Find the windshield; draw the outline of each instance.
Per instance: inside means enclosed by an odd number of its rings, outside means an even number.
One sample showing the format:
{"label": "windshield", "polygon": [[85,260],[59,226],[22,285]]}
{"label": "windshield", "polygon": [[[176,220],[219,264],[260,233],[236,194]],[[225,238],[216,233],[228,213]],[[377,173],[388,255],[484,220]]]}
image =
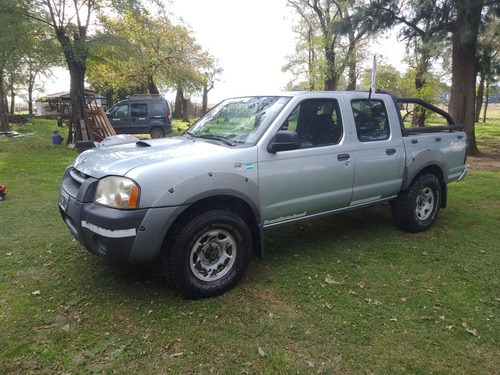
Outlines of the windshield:
{"label": "windshield", "polygon": [[244,144],[249,145],[255,144],[270,124],[285,105],[289,101],[289,97],[264,96],[260,97],[247,97],[230,99],[223,101],[201,118],[186,131],[186,134],[195,137],[214,139],[222,141],[230,145]]}

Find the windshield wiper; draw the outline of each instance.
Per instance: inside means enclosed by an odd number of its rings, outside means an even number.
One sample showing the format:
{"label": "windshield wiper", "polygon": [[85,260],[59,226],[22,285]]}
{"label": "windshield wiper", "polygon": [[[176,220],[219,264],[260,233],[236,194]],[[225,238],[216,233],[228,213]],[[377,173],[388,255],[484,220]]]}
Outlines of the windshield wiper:
{"label": "windshield wiper", "polygon": [[235,145],[233,142],[226,138],[221,136],[210,134],[204,134],[200,135],[196,135],[195,137],[199,137],[200,138],[217,140],[221,141],[230,146],[234,146]]}

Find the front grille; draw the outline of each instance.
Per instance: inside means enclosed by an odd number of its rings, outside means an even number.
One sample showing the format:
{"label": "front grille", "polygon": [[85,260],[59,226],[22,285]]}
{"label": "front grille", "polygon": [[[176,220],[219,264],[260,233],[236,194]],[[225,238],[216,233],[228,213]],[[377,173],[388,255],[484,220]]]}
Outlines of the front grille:
{"label": "front grille", "polygon": [[81,185],[86,180],[88,176],[87,176],[84,174],[73,168],[71,168],[69,172],[70,177]]}
{"label": "front grille", "polygon": [[77,201],[84,202],[89,202],[93,201],[94,191],[95,193],[95,187],[97,183],[97,179],[89,176],[79,171],[72,167],[69,167],[64,174],[61,186],[70,196],[74,197]]}

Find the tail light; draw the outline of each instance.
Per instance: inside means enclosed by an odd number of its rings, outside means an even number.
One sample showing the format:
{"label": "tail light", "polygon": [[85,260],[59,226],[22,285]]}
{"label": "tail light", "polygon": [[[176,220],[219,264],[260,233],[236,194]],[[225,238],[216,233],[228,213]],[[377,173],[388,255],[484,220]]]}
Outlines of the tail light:
{"label": "tail light", "polygon": [[169,105],[167,108],[167,123],[170,124],[171,122],[171,111]]}

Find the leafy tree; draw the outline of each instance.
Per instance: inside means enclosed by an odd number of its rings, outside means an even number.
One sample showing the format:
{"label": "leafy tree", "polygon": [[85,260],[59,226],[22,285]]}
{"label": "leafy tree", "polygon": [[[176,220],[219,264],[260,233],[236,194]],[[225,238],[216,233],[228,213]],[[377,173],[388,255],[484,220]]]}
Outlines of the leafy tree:
{"label": "leafy tree", "polygon": [[[398,24],[402,26],[399,33],[399,38],[406,41],[407,51],[411,51],[412,58],[408,60],[413,70],[414,84],[414,96],[424,99],[424,93],[429,91],[430,82],[427,81],[433,61],[440,57],[440,53],[443,49],[441,45],[445,31],[444,25],[448,20],[449,15],[442,12],[436,12],[437,0],[424,0],[419,3],[410,3],[403,0],[377,0],[370,3],[368,7],[362,6],[360,10],[353,18],[359,20],[373,14],[374,21],[372,26],[374,30],[391,28]],[[416,106],[412,122],[412,126],[424,126],[426,111],[420,106]]]}
{"label": "leafy tree", "polygon": [[294,77],[305,77],[305,80],[294,87],[291,83],[287,90],[308,90],[310,91],[322,89],[324,86],[324,81],[322,71],[322,62],[325,60],[322,58],[321,37],[316,34],[316,23],[314,17],[307,17],[306,14],[302,14],[298,24],[293,27],[293,30],[298,36],[295,49],[295,54],[288,56],[288,63],[281,69],[284,71],[290,71]]}
{"label": "leafy tree", "polygon": [[[451,95],[449,105],[449,111],[452,117],[459,123],[464,124],[468,139],[469,154],[473,155],[478,153],[475,137],[474,123],[475,101],[475,81],[478,68],[477,63],[477,43],[481,22],[490,22],[483,16],[491,11],[498,11],[500,6],[496,0],[416,0],[410,4],[402,0],[372,0],[369,6],[364,9],[365,14],[371,14],[377,20],[382,20],[378,23],[385,27],[393,26],[395,21],[416,32],[419,24],[430,22],[431,27],[427,29],[427,34],[439,36],[440,41],[446,42],[446,34],[451,34],[452,63],[451,72]],[[409,10],[405,16],[399,12],[403,9]],[[420,36],[421,40],[427,41]]]}
{"label": "leafy tree", "polygon": [[202,97],[202,115],[208,111],[208,96],[209,92],[213,89],[217,81],[220,74],[222,74],[223,70],[218,64],[217,60],[210,57],[207,60],[207,66],[203,73],[204,77]]}
{"label": "leafy tree", "polygon": [[[323,66],[324,90],[335,90],[341,73],[336,66],[336,61],[337,53],[336,48],[339,37],[331,32],[330,25],[333,19],[341,16],[341,9],[338,2],[329,0],[288,0],[288,4],[295,9],[304,21],[308,28],[307,36],[309,44],[319,40],[320,46],[324,60]],[[316,31],[320,32],[320,38],[316,38]],[[315,45],[310,52],[314,53]],[[313,67],[312,63],[308,69]]]}
{"label": "leafy tree", "polygon": [[[160,11],[156,17],[145,11],[140,13],[128,12],[118,17],[102,17],[103,30],[94,38],[88,66],[89,81],[95,86],[108,93],[123,90],[130,92],[136,90],[142,93],[159,94],[161,89],[175,87],[180,89],[179,93],[191,93],[202,90],[206,87],[205,95],[207,95],[221,70],[216,65],[215,59],[205,52],[191,34],[190,30],[185,26],[172,24],[166,14]],[[184,98],[182,94],[182,100],[177,103],[182,105]],[[180,109],[174,113],[183,113]]]}
{"label": "leafy tree", "polygon": [[306,82],[299,84],[302,88],[313,90],[323,89],[328,90],[335,90],[342,82],[344,73],[347,69],[347,80],[346,89],[355,89],[358,75],[358,62],[362,57],[362,43],[367,37],[371,28],[371,18],[353,20],[350,14],[356,11],[358,1],[310,0],[288,0],[288,5],[294,8],[300,18],[299,22],[294,29],[298,36],[295,55],[288,57],[289,62],[282,69],[292,71],[295,76],[306,77]]}
{"label": "leafy tree", "polygon": [[1,130],[8,131],[10,128],[7,115],[6,86],[6,76],[8,67],[14,63],[18,58],[19,49],[23,48],[28,29],[25,16],[26,5],[23,1],[7,0],[0,0],[0,66],[0,114]]}
{"label": "leafy tree", "polygon": [[29,39],[27,41],[27,48],[21,59],[23,75],[23,87],[27,92],[28,110],[31,115],[33,112],[33,93],[36,88],[36,84],[37,80],[40,75],[48,76],[53,67],[64,65],[64,62],[61,50],[51,32],[51,30],[45,25],[36,24],[30,19]]}
{"label": "leafy tree", "polygon": [[[70,97],[72,113],[68,138],[68,143],[82,139],[81,120],[87,127],[85,88],[84,84],[89,54],[89,27],[97,12],[105,8],[128,9],[138,5],[136,0],[75,0],[71,1],[61,0],[34,0],[34,6],[30,13],[31,17],[51,27],[61,47],[70,75]],[[74,139],[73,136],[72,127],[74,127]]]}
{"label": "leafy tree", "polygon": [[475,114],[475,121],[478,123],[483,102],[485,99],[485,106],[483,116],[485,120],[488,104],[489,87],[491,83],[496,81],[496,77],[500,75],[500,21],[499,17],[492,9],[485,17],[490,21],[484,23],[478,41],[478,45],[479,83],[477,88]]}

